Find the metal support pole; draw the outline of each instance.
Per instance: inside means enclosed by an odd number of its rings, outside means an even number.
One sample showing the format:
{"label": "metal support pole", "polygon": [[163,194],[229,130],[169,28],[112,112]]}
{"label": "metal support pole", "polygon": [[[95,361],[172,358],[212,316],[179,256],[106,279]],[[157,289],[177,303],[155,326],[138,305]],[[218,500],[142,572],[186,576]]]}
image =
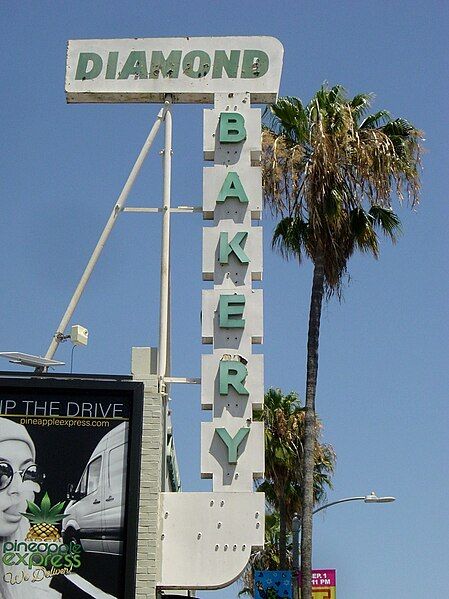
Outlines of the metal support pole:
{"label": "metal support pole", "polygon": [[168,106],[167,103],[159,112],[156,119],[126,182],[103,231],[72,297],[70,302],[46,353],[45,357],[49,359],[53,358],[62,336],[70,320],[82,294],[95,266],[107,240],[117,219],[119,214],[122,210],[143,163],[150,149],[166,113]]}
{"label": "metal support pole", "polygon": [[292,522],[292,538],[293,568],[292,577],[293,595],[293,599],[299,599],[299,580],[298,575],[300,570],[299,551],[299,547],[300,519],[297,513],[295,513]]}
{"label": "metal support pole", "polygon": [[171,173],[172,151],[172,131],[171,96],[167,95],[165,101],[165,129],[163,159],[163,190],[161,256],[160,295],[159,340],[158,367],[158,374],[159,388],[162,398],[163,435],[162,452],[161,489],[165,490],[167,462],[167,423],[168,395],[164,378],[167,374],[169,335],[169,321],[170,311],[169,307],[170,295],[170,218],[171,196]]}
{"label": "metal support pole", "polygon": [[169,306],[169,287],[170,265],[170,221],[171,187],[172,131],[172,119],[170,107],[171,103],[171,97],[167,96],[165,103],[166,110],[165,117],[165,133],[163,157],[163,195],[162,218],[161,261],[160,284],[159,353],[158,370],[159,384],[163,384],[163,379],[166,374],[168,349],[168,328]]}

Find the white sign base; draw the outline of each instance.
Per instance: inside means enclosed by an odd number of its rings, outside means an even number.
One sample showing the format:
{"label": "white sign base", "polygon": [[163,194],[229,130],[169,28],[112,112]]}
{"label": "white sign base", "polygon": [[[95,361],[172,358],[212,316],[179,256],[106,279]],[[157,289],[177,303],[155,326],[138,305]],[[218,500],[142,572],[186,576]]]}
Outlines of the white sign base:
{"label": "white sign base", "polygon": [[252,547],[262,547],[264,542],[265,496],[261,493],[216,493],[198,492],[196,493],[162,493],[160,511],[162,523],[161,545],[162,551],[162,571],[158,587],[176,589],[214,589],[226,587],[238,578],[247,565]]}

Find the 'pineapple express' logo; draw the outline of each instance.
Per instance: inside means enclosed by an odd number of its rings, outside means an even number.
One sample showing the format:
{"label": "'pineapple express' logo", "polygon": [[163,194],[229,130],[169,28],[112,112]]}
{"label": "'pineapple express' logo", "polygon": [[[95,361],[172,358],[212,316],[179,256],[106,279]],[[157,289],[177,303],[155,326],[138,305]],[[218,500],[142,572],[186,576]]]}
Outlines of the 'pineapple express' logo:
{"label": "'pineapple express' logo", "polygon": [[60,573],[61,568],[67,573],[81,566],[81,545],[71,540],[69,544],[63,543],[60,532],[56,525],[68,514],[63,514],[64,502],[60,502],[52,506],[47,492],[39,505],[28,500],[28,512],[21,514],[28,519],[31,525],[24,541],[10,541],[2,543],[2,561],[5,566],[24,566],[30,570],[36,567],[44,568],[53,575]]}

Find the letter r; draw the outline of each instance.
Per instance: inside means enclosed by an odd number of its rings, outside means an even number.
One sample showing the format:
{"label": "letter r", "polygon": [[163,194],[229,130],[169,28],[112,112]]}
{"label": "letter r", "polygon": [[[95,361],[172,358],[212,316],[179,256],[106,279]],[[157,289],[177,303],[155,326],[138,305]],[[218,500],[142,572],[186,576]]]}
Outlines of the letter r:
{"label": "letter r", "polygon": [[250,395],[244,385],[248,372],[247,368],[243,363],[236,361],[223,360],[220,362],[219,377],[219,385],[220,395],[227,395],[229,390],[229,386],[232,386],[239,395]]}

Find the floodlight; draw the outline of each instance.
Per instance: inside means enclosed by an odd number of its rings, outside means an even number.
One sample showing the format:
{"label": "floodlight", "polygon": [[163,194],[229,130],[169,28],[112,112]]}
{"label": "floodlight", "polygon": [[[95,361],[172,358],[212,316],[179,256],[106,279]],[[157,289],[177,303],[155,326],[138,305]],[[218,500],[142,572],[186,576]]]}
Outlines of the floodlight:
{"label": "floodlight", "polygon": [[88,329],[83,326],[79,325],[73,325],[71,328],[71,332],[69,337],[71,341],[74,345],[87,345],[88,341]]}

